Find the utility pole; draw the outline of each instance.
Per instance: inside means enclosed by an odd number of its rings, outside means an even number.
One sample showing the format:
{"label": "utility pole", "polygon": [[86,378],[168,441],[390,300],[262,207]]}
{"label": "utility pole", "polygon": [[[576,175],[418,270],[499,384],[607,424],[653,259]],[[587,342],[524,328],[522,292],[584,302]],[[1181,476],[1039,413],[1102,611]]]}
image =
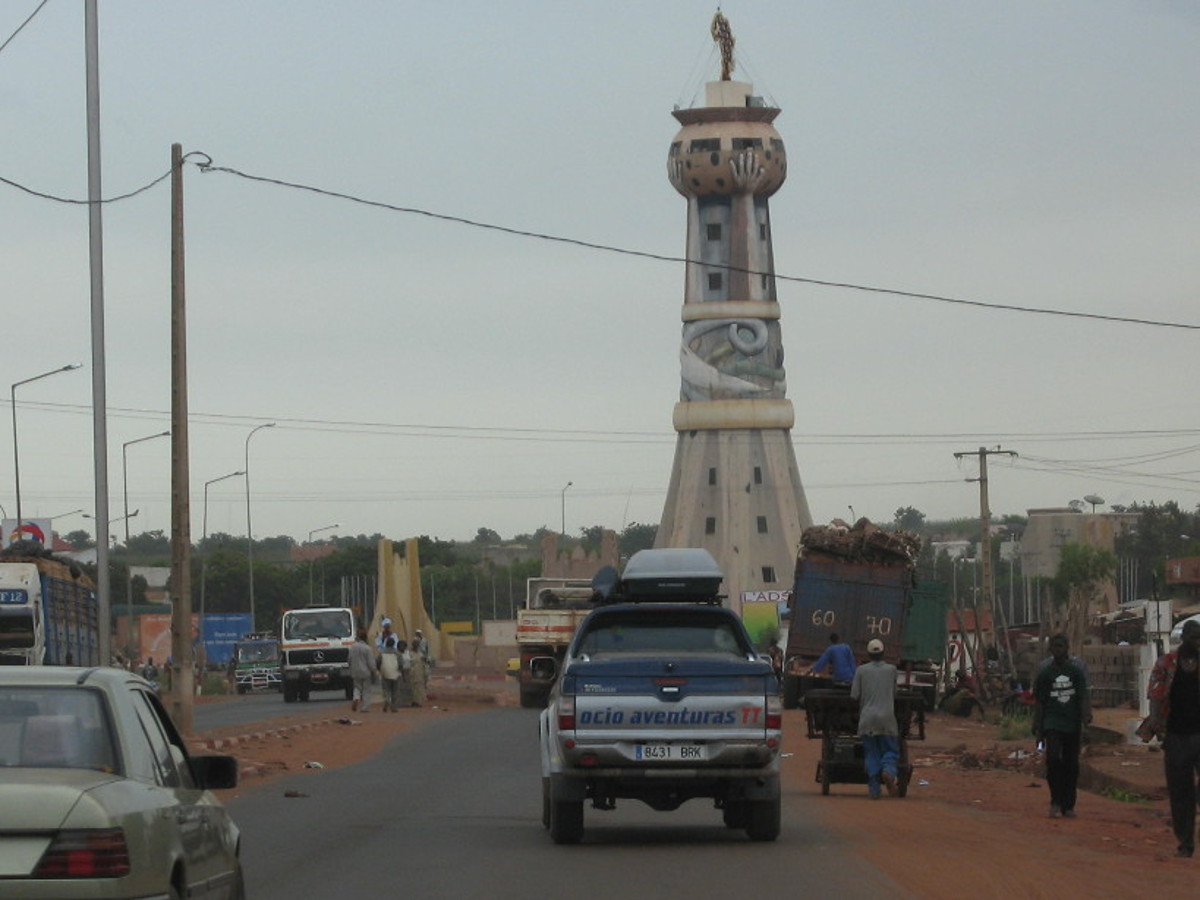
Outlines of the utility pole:
{"label": "utility pole", "polygon": [[[988,493],[987,462],[990,455],[1004,455],[1016,458],[1017,452],[1005,451],[998,447],[994,449],[981,447],[976,451],[954,453],[955,458],[960,460],[968,456],[978,456],[979,474],[977,479],[967,478],[967,482],[978,481],[980,490],[981,549],[982,606],[992,614],[994,630],[996,620],[993,587],[993,577],[991,561],[990,534],[990,511]],[[980,624],[976,621],[977,630]]]}
{"label": "utility pole", "polygon": [[190,503],[188,439],[188,394],[187,390],[183,194],[183,157],[181,144],[173,144],[171,150],[171,309],[172,485],[172,566],[171,583],[173,595],[171,639],[173,662],[171,689],[172,713],[175,723],[185,735],[192,733],[195,676],[192,630]]}

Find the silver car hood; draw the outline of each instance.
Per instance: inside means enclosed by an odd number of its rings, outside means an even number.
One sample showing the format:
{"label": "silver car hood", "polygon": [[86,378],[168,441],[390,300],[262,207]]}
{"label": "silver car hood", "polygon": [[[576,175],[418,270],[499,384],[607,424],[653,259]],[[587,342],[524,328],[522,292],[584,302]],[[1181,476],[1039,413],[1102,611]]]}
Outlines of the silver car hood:
{"label": "silver car hood", "polygon": [[84,795],[97,787],[119,779],[116,775],[93,770],[77,769],[51,769],[3,768],[0,772],[0,831],[25,830],[53,830],[59,828]]}

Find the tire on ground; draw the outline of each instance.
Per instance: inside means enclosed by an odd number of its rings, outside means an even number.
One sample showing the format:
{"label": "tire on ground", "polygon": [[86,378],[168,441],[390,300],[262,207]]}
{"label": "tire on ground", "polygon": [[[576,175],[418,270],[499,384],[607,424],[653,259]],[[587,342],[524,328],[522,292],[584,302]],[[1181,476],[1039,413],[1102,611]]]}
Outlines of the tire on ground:
{"label": "tire on ground", "polygon": [[776,840],[781,830],[781,799],[777,796],[769,800],[752,801],[748,803],[748,814],[746,828],[747,835],[754,841],[766,842]]}
{"label": "tire on ground", "polygon": [[572,844],[579,843],[583,836],[584,824],[583,800],[563,800],[557,796],[552,783],[549,792],[550,820],[549,829],[552,840],[557,844]]}

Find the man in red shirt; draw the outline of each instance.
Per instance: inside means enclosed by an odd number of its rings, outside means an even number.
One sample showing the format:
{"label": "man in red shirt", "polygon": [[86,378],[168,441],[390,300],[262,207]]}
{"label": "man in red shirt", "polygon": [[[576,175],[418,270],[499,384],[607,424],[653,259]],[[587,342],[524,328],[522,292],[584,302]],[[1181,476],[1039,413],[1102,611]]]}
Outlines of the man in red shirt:
{"label": "man in red shirt", "polygon": [[1197,809],[1197,777],[1200,773],[1200,622],[1188,621],[1183,627],[1181,644],[1178,649],[1159,658],[1150,676],[1148,690],[1150,714],[1137,731],[1144,742],[1158,736],[1163,746],[1165,772],[1171,809],[1173,830],[1178,841],[1177,856],[1192,857],[1195,849],[1195,821]]}

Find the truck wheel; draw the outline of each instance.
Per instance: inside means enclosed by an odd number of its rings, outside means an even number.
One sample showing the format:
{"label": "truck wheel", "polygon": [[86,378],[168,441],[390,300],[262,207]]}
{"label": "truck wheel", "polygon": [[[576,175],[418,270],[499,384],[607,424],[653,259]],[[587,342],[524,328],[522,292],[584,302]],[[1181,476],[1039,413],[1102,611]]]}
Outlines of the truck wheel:
{"label": "truck wheel", "polygon": [[247,689],[246,685],[238,684],[236,690],[239,695],[243,695],[247,693]]}
{"label": "truck wheel", "polygon": [[583,801],[562,800],[555,796],[552,784],[549,793],[550,817],[549,829],[552,840],[557,844],[578,844],[582,838],[584,827]]}
{"label": "truck wheel", "polygon": [[542,824],[544,829],[549,829],[551,825],[551,816],[550,781],[548,778],[542,778]]}
{"label": "truck wheel", "polygon": [[752,841],[765,842],[776,841],[781,829],[781,802],[778,796],[769,800],[748,802],[746,833]]}
{"label": "truck wheel", "polygon": [[782,693],[782,701],[784,709],[794,709],[799,706],[800,688],[800,682],[798,676],[786,674],[783,676]]}
{"label": "truck wheel", "polygon": [[310,693],[308,687],[304,687],[299,690],[299,699],[303,702],[308,702],[310,698]]}
{"label": "truck wheel", "polygon": [[728,801],[723,810],[723,820],[726,827],[735,830],[745,829],[748,825],[748,811],[746,801]]}
{"label": "truck wheel", "polygon": [[544,691],[535,688],[530,689],[523,686],[520,690],[520,704],[521,708],[527,708],[540,709],[545,708],[547,697]]}
{"label": "truck wheel", "polygon": [[296,701],[297,697],[297,691],[295,686],[291,683],[285,683],[283,687],[283,698],[285,703],[292,703]]}

